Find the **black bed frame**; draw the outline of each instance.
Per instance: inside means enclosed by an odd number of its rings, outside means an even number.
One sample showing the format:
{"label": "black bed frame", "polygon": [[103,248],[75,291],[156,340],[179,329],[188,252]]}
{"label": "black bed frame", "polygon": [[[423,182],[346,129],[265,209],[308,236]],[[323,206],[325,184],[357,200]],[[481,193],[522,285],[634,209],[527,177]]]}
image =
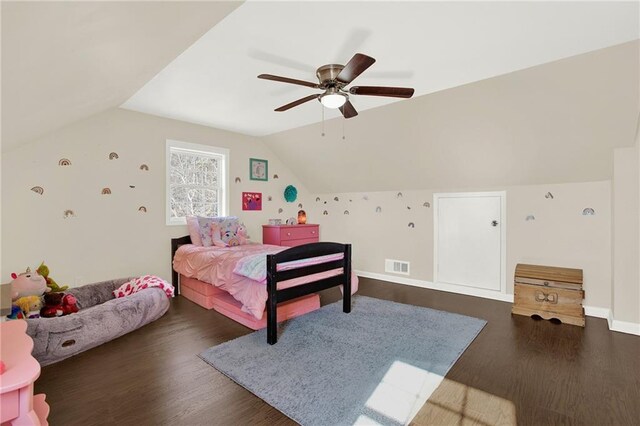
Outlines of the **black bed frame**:
{"label": "black bed frame", "polygon": [[[319,242],[293,247],[276,254],[267,254],[267,287],[268,297],[266,306],[267,314],[267,342],[272,345],[277,342],[277,304],[343,284],[343,312],[347,313],[351,312],[351,245],[331,242]],[[277,265],[281,263],[339,253],[343,253],[343,259],[284,271],[277,271]],[[331,270],[340,268],[344,269],[341,274],[320,280],[280,290],[277,289],[277,283],[284,281]],[[182,245],[192,243],[189,236],[171,239],[171,258],[172,262],[176,251]],[[172,283],[176,290],[176,295],[180,293],[179,284],[179,274],[172,268]]]}
{"label": "black bed frame", "polygon": [[171,239],[171,256],[170,260],[171,262],[172,280],[172,284],[174,287],[176,296],[180,294],[180,285],[179,274],[174,270],[173,265],[173,260],[176,252],[180,246],[188,244],[192,244],[191,237],[188,235],[185,236]]}

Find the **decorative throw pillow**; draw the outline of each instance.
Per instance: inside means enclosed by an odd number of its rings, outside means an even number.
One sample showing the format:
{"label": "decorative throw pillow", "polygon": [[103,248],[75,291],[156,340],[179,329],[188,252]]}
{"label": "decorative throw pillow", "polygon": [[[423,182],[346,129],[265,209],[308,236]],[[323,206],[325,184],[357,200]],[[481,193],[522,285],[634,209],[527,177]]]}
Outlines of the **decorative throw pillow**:
{"label": "decorative throw pillow", "polygon": [[215,222],[211,222],[210,224],[210,228],[211,238],[213,245],[217,247],[227,247],[227,245],[221,238],[221,234],[219,225]]}
{"label": "decorative throw pillow", "polygon": [[[219,228],[221,237],[228,232],[235,234],[239,225],[239,221],[238,217],[232,216],[227,217],[197,217],[200,228],[200,233],[203,246],[210,246],[214,245],[211,235],[211,223],[216,223]],[[227,244],[224,237],[221,239]]]}
{"label": "decorative throw pillow", "polygon": [[186,219],[187,224],[192,244],[199,246],[203,246],[198,219],[194,216],[187,216]]}

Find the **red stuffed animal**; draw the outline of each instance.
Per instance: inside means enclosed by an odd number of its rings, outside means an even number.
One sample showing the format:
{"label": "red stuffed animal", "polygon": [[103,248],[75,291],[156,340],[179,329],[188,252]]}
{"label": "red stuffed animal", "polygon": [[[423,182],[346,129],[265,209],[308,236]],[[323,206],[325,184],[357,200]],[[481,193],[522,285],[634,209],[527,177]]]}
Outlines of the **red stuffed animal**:
{"label": "red stuffed animal", "polygon": [[62,303],[63,315],[65,315],[73,313],[76,313],[80,310],[77,306],[77,300],[75,296],[71,294],[65,294],[62,299]]}
{"label": "red stuffed animal", "polygon": [[48,318],[60,316],[64,315],[63,308],[63,293],[45,293],[44,298],[44,306],[40,312],[41,317]]}
{"label": "red stuffed animal", "polygon": [[41,309],[40,314],[43,317],[50,318],[78,312],[79,310],[77,306],[77,300],[74,295],[61,293],[45,293],[45,306]]}

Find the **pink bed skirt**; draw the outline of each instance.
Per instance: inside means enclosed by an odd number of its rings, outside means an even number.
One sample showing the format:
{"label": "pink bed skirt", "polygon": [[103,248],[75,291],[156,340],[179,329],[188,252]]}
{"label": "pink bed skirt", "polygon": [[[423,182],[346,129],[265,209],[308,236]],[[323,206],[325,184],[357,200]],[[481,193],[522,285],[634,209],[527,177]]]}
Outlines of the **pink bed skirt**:
{"label": "pink bed skirt", "polygon": [[[266,312],[263,316],[261,320],[257,320],[253,315],[246,313],[241,310],[241,304],[225,291],[221,290],[210,284],[204,283],[194,278],[190,278],[180,275],[180,287],[181,295],[199,305],[207,309],[213,309],[220,313],[245,326],[254,330],[266,328]],[[318,294],[311,294],[278,305],[277,310],[278,323],[311,312],[320,308],[320,298]]]}

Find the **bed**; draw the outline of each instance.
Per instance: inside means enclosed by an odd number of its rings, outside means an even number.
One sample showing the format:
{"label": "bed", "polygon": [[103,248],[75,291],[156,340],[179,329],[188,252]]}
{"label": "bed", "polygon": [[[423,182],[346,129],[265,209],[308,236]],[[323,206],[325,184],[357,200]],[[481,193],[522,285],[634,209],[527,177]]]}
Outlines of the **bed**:
{"label": "bed", "polygon": [[[319,309],[319,297],[314,293],[336,286],[341,286],[343,291],[343,311],[349,313],[351,304],[351,295],[357,288],[357,277],[353,276],[351,265],[351,245],[327,242],[308,244],[291,248],[259,244],[251,244],[226,248],[197,246],[192,244],[190,236],[171,239],[172,279],[177,295],[183,291],[185,296],[194,284],[208,291],[214,303],[213,308],[233,319],[255,329],[246,323],[216,307],[215,303],[231,296],[239,305],[243,317],[263,322],[266,326],[268,344],[277,343],[277,322],[285,314],[288,318],[308,312],[304,309],[290,309],[308,303],[314,296]],[[262,317],[266,307],[266,319]]]}

